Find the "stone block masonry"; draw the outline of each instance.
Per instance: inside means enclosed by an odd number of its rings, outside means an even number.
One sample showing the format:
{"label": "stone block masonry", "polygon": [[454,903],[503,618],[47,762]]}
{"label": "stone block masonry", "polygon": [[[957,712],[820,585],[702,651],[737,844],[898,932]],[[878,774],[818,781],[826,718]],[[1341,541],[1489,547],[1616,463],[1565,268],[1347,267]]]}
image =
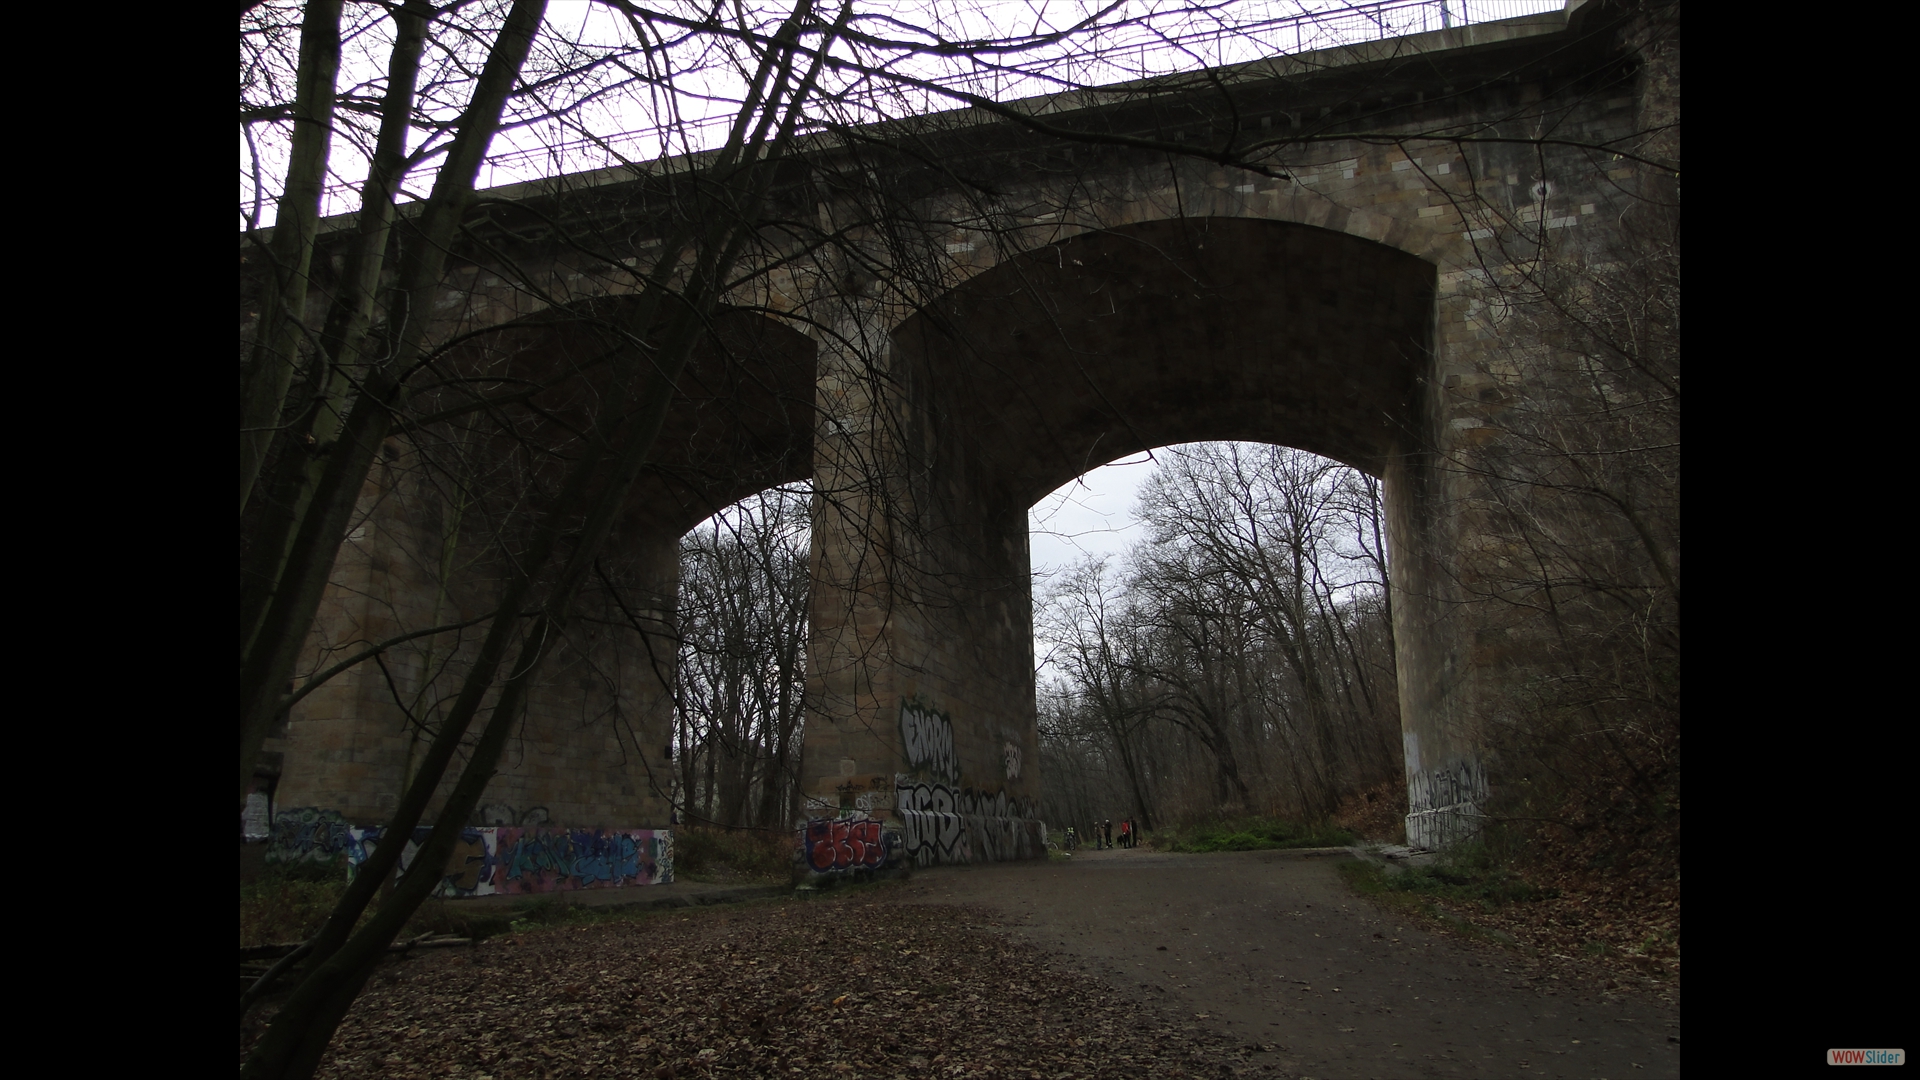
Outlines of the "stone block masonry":
{"label": "stone block masonry", "polygon": [[[1474,649],[1460,599],[1463,559],[1476,546],[1475,477],[1445,466],[1458,451],[1499,445],[1503,399],[1474,389],[1526,394],[1529,359],[1501,346],[1502,287],[1545,251],[1578,258],[1602,251],[1641,181],[1640,165],[1593,152],[1641,131],[1639,59],[1594,3],[1570,11],[1244,65],[1185,97],[1138,88],[1034,104],[1056,126],[1202,144],[1241,124],[1311,135],[1268,163],[1284,180],[1197,159],[1089,142],[1072,149],[989,115],[961,111],[893,125],[860,145],[860,172],[890,186],[928,230],[920,265],[890,293],[786,233],[770,233],[682,392],[606,561],[633,602],[594,610],[557,656],[482,804],[501,811],[469,825],[473,887],[507,888],[510,850],[549,853],[552,882],[641,881],[670,873],[672,672],[679,536],[717,508],[777,483],[813,483],[816,495],[806,731],[794,832],[797,871],[827,874],[1043,854],[1026,509],[1052,489],[1102,462],[1175,442],[1226,439],[1278,442],[1328,456],[1383,479],[1412,843],[1438,847],[1470,833],[1496,773],[1478,725],[1520,690],[1512,662]],[[490,191],[495,209],[565,226],[550,236],[476,220],[435,333],[464,342],[444,362],[530,385],[578,369],[540,416],[567,418],[594,397],[588,358],[622,346],[585,338],[633,304],[635,279],[611,274],[588,251],[643,252],[667,226],[649,177],[612,170]],[[497,568],[401,439],[375,475],[311,643],[310,671],[358,642],[487,611]],[[289,718],[275,803],[336,811],[301,826],[349,845],[382,823],[411,775],[421,741],[416,711],[473,649],[468,637],[355,671],[305,699]],[[847,245],[899,231],[859,197],[804,183],[775,191],[793,221],[819,221]],[[534,417],[521,436],[563,456],[567,425]],[[822,144],[794,159],[830,175],[847,148]],[[1574,132],[1588,147],[1527,142],[1541,131]],[[515,280],[565,284],[560,302]]]}

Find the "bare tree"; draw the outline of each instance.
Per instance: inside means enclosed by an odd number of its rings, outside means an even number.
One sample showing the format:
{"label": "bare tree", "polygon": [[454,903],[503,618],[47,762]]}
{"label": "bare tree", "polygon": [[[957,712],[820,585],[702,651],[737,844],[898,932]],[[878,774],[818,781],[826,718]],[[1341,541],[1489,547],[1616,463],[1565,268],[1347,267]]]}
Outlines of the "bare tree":
{"label": "bare tree", "polygon": [[1167,812],[1145,798],[1156,774],[1179,790],[1190,782],[1178,745],[1190,741],[1205,761],[1206,794],[1181,804],[1188,814],[1236,807],[1323,817],[1345,796],[1397,772],[1393,738],[1397,724],[1377,482],[1325,459],[1277,446],[1197,444],[1160,451],[1156,471],[1142,488],[1139,513],[1150,528],[1149,539],[1132,549],[1118,578],[1091,563],[1062,575],[1044,608],[1051,663],[1060,673],[1058,716],[1099,722],[1144,818]]}
{"label": "bare tree", "polygon": [[[532,530],[500,589],[495,617],[388,827],[388,835],[411,835],[484,704],[491,708],[430,837],[412,868],[362,929],[353,928],[382,880],[398,866],[402,844],[383,844],[369,858],[320,936],[308,945],[311,966],[248,1060],[247,1075],[310,1075],[340,1019],[402,924],[436,886],[462,821],[475,810],[538,669],[572,619],[573,607],[663,422],[676,381],[710,318],[821,67],[820,53],[804,59],[794,49],[802,33],[837,32],[804,3],[793,11],[749,65],[748,93],[725,145],[704,174],[687,222],[671,236],[641,295],[662,318],[646,313],[628,327],[600,325],[631,347],[618,350],[576,459],[565,466],[543,520]],[[427,361],[426,336],[449,241],[472,194],[474,175],[539,28],[543,3],[516,3],[495,30],[484,67],[422,218],[422,236],[402,264],[400,290],[387,302],[384,339],[373,364],[360,369],[356,393],[280,572],[260,575],[272,596],[242,663],[242,757],[251,758],[291,670],[365,476],[407,396],[408,380]],[[504,681],[495,682],[516,640],[518,653]],[[403,130],[412,115],[401,109],[390,116]],[[375,191],[368,199],[391,203],[391,193]],[[393,82],[405,75],[397,55]]]}
{"label": "bare tree", "polygon": [[735,505],[688,535],[683,544],[679,613],[681,647],[676,692],[681,819],[726,826],[784,830],[789,823],[797,789],[810,591],[807,498],[776,489]]}
{"label": "bare tree", "polygon": [[1055,689],[1055,751],[1066,741],[1086,743],[1086,736],[1095,731],[1104,736],[1099,750],[1111,750],[1119,759],[1130,808],[1151,829],[1155,810],[1148,793],[1147,762],[1143,761],[1139,737],[1152,712],[1128,636],[1130,629],[1122,620],[1121,596],[1112,592],[1104,564],[1092,560],[1068,571],[1042,609],[1049,636],[1057,648],[1049,659],[1064,672],[1066,687]]}

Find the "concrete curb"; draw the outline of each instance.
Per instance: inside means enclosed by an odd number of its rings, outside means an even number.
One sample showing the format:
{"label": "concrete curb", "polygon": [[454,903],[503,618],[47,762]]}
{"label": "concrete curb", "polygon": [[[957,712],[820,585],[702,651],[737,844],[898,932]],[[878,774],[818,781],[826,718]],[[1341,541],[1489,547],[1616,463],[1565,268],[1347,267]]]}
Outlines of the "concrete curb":
{"label": "concrete curb", "polygon": [[1340,849],[1364,861],[1383,868],[1390,873],[1400,873],[1410,867],[1429,865],[1437,859],[1439,852],[1397,845],[1386,845],[1373,849],[1357,846]]}
{"label": "concrete curb", "polygon": [[792,894],[793,889],[790,885],[767,885],[763,886],[741,886],[607,904],[595,906],[610,910],[683,908],[731,903]]}
{"label": "concrete curb", "polygon": [[572,906],[608,911],[689,908],[747,901],[791,894],[793,886],[782,884],[731,886],[711,886],[690,882],[613,890],[582,890],[543,894],[458,898],[441,901],[459,910],[512,913],[528,903],[551,899]]}
{"label": "concrete curb", "polygon": [[1267,849],[1264,854],[1291,855],[1306,857],[1349,854],[1354,850],[1348,847],[1307,847],[1299,848]]}

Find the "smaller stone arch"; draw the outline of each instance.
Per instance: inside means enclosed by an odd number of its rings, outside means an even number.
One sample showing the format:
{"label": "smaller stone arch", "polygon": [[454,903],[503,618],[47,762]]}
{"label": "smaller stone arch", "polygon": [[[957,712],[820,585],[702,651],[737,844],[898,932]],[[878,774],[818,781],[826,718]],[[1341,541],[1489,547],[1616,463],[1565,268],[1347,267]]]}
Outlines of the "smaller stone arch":
{"label": "smaller stone arch", "polygon": [[[694,524],[755,491],[811,479],[815,344],[805,336],[755,311],[721,309],[682,375],[674,403],[597,568],[598,588],[583,596],[574,639],[553,660],[547,692],[530,699],[525,738],[506,757],[488,795],[510,804],[547,805],[557,824],[627,823],[668,824],[666,747],[671,733],[671,672],[678,645],[675,621],[680,539]],[[590,380],[565,395],[566,415],[553,410],[547,427],[565,444],[559,421],[578,422],[595,395]],[[598,300],[595,317],[622,316],[638,304],[631,297]],[[529,353],[523,364],[555,363],[552,352],[544,359]],[[575,326],[559,334],[600,333]]]}
{"label": "smaller stone arch", "polygon": [[[680,538],[696,521],[754,491],[811,477],[816,346],[805,336],[754,310],[716,311],[681,379],[665,424],[600,560],[599,581],[529,700],[527,716],[481,803],[485,816],[557,829],[665,829],[669,823],[664,770],[671,717],[672,624]],[[422,481],[379,491],[366,551],[349,551],[315,633],[316,641],[340,638],[342,626],[369,621],[369,597],[382,596],[391,620],[416,623],[434,611],[485,612],[513,543],[514,514],[539,515],[565,465],[575,457],[604,395],[616,353],[644,341],[649,307],[639,296],[611,296],[544,311],[473,335],[439,360],[417,404],[443,426],[418,437],[409,454],[427,461],[418,474],[458,467],[480,477],[473,506],[451,510],[448,485]],[[381,679],[356,677],[308,697],[291,722],[283,772],[283,803],[335,808],[358,826],[382,821],[409,773],[408,725]],[[457,555],[443,563],[379,548],[380,540],[405,530],[418,550],[452,549]],[[507,531],[479,527],[480,509],[500,513]],[[487,408],[461,408],[483,394],[496,403]]]}

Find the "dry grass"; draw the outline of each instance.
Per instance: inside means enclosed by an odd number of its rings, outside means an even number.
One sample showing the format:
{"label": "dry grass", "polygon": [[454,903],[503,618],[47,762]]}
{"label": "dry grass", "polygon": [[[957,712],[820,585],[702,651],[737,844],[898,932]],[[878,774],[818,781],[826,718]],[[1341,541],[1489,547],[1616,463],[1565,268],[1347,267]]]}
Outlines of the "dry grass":
{"label": "dry grass", "polygon": [[674,861],[676,878],[693,881],[727,883],[750,882],[783,883],[790,880],[799,838],[792,831],[739,829],[681,825],[674,828]]}

